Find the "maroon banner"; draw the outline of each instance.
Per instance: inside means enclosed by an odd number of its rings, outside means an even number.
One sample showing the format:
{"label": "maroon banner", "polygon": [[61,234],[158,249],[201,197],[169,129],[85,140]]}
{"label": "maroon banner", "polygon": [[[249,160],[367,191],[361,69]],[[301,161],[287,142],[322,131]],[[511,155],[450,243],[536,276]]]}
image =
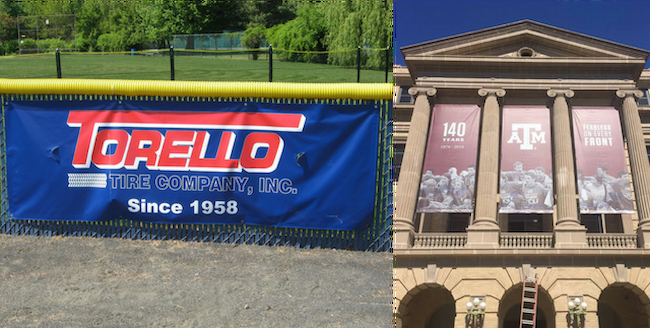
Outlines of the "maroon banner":
{"label": "maroon banner", "polygon": [[500,213],[553,213],[552,151],[551,144],[550,116],[548,108],[537,106],[504,106],[503,111],[501,158],[500,191]]}
{"label": "maroon banner", "polygon": [[461,105],[439,104],[434,106],[434,112],[429,133],[418,202],[417,211],[432,213],[438,212],[459,213],[471,213],[474,194],[476,163],[478,144],[480,109],[477,105]]}
{"label": "maroon banner", "polygon": [[580,210],[581,213],[634,213],[632,193],[628,174],[619,115],[616,109],[612,107],[572,107],[573,126],[576,161]]}

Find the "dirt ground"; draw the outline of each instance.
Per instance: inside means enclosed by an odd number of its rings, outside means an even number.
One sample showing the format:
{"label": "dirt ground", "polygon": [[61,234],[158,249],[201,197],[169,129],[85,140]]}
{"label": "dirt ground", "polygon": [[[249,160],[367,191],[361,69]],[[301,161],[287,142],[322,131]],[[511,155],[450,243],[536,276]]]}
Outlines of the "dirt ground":
{"label": "dirt ground", "polygon": [[361,327],[393,327],[392,310],[392,254],[325,250],[305,250],[292,248],[164,241],[135,241],[110,239],[13,236],[0,235],[0,327]]}

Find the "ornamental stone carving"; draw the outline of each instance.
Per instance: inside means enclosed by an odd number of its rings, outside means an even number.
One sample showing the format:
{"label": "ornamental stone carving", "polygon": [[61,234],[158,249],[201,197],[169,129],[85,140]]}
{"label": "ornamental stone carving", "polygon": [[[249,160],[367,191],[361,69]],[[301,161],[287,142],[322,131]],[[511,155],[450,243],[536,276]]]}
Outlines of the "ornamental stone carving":
{"label": "ornamental stone carving", "polygon": [[433,88],[415,87],[411,87],[408,91],[409,95],[414,96],[416,96],[424,93],[425,94],[430,97],[434,97],[437,93],[437,89]]}
{"label": "ornamental stone carving", "polygon": [[558,90],[552,89],[547,91],[547,96],[552,98],[559,97],[557,96],[568,98],[572,98],[575,94],[573,90]]}
{"label": "ornamental stone carving", "polygon": [[504,97],[506,93],[507,92],[503,89],[492,89],[482,88],[478,90],[478,94],[482,97],[485,97],[490,95],[494,95],[498,97]]}
{"label": "ornamental stone carving", "polygon": [[639,90],[618,90],[617,92],[616,90],[616,95],[620,98],[632,97],[632,96],[636,98],[640,98],[643,96],[643,92]]}

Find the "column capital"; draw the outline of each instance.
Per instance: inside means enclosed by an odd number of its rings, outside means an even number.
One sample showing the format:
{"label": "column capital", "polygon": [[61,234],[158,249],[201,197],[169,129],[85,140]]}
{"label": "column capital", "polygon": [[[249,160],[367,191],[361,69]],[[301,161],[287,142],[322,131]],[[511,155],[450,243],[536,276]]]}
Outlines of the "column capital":
{"label": "column capital", "polygon": [[573,90],[565,90],[549,89],[551,90],[547,90],[547,96],[553,98],[559,97],[572,98],[574,95],[575,94]]}
{"label": "column capital", "polygon": [[506,93],[507,92],[503,89],[496,89],[482,88],[478,90],[478,94],[482,97],[493,95],[497,96],[498,97],[504,97]]}
{"label": "column capital", "polygon": [[409,88],[408,93],[412,96],[416,96],[425,94],[430,97],[434,97],[437,93],[437,89],[433,88],[421,87],[413,87]]}
{"label": "column capital", "polygon": [[632,97],[639,98],[643,96],[643,92],[639,90],[618,90],[617,89],[616,94],[619,98],[623,98]]}

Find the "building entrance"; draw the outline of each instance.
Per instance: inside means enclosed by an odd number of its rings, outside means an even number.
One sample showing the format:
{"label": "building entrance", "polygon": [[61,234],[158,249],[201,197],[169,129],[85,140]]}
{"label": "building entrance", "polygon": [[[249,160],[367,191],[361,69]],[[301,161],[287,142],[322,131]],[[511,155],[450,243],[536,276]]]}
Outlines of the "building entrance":
{"label": "building entrance", "polygon": [[[513,287],[506,292],[500,302],[499,309],[499,328],[520,328],[520,323],[521,305],[523,288],[522,283]],[[554,320],[555,313],[553,301],[545,290],[540,287],[538,291],[537,302],[536,328],[556,328]]]}
{"label": "building entrance", "polygon": [[638,296],[633,289],[627,288],[623,284],[618,286],[611,286],[604,289],[598,301],[598,315],[599,327],[638,328],[648,328],[648,312],[641,299],[643,296],[647,305],[648,299],[647,297],[637,286],[636,291],[642,296]]}
{"label": "building entrance", "polygon": [[397,314],[397,328],[414,328],[418,327],[433,328],[443,327],[453,328],[456,315],[456,311],[455,300],[449,291],[443,287],[439,286],[435,287],[422,287],[426,288],[423,290],[416,288],[411,292],[412,298],[409,302],[402,304]]}

